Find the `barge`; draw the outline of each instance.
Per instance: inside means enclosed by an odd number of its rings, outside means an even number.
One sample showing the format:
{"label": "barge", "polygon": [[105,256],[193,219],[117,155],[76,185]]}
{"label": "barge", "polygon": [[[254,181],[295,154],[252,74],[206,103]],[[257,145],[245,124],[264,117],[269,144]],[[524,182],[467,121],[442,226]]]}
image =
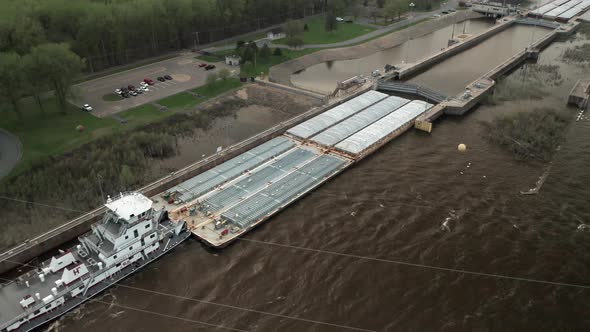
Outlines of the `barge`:
{"label": "barge", "polygon": [[364,93],[318,115],[290,129],[285,133],[190,179],[153,198],[157,206],[168,211],[171,220],[186,223],[193,234],[208,246],[222,248],[282,210],[300,198],[376,150],[414,125],[414,120],[434,105],[418,100],[410,100],[372,90]]}

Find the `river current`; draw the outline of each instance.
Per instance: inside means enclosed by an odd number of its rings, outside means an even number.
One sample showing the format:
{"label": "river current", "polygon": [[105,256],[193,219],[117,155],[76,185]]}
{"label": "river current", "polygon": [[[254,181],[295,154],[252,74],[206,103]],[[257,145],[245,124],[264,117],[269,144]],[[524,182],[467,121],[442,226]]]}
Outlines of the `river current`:
{"label": "river current", "polygon": [[[588,331],[590,327],[590,289],[575,286],[590,285],[590,232],[578,229],[581,223],[590,223],[589,191],[590,175],[590,123],[585,117],[576,122],[577,110],[566,106],[567,94],[577,79],[590,76],[588,68],[560,61],[564,49],[584,42],[580,35],[563,42],[556,42],[541,53],[540,64],[557,64],[564,79],[560,86],[548,88],[543,99],[525,99],[482,105],[462,117],[444,116],[435,123],[432,134],[411,130],[313,192],[227,248],[217,251],[207,250],[193,238],[167,255],[98,297],[98,302],[87,303],[50,326],[54,331],[221,331],[231,329],[250,331],[345,331],[350,330],[399,331]],[[519,192],[532,188],[550,164],[522,161],[482,138],[482,121],[490,121],[500,114],[534,110],[540,107],[550,107],[568,114],[572,119],[565,142],[554,156],[548,176],[538,195],[523,195]],[[508,78],[518,80],[524,69],[517,69]],[[458,153],[458,143],[467,144],[467,153]],[[530,279],[563,283],[559,285],[535,282]],[[460,271],[470,271],[487,275],[476,275]]]}

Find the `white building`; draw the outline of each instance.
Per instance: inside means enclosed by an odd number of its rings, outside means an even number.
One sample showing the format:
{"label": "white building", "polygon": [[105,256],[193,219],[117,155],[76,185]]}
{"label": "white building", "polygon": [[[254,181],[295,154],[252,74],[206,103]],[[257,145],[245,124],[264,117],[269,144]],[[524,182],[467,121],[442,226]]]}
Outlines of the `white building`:
{"label": "white building", "polygon": [[239,66],[241,62],[241,57],[237,55],[227,55],[229,56],[225,56],[225,63],[228,65],[235,66]]}
{"label": "white building", "polygon": [[283,32],[281,28],[274,28],[276,29],[272,29],[267,32],[267,38],[271,40],[274,40],[283,38],[286,36],[284,32]]}

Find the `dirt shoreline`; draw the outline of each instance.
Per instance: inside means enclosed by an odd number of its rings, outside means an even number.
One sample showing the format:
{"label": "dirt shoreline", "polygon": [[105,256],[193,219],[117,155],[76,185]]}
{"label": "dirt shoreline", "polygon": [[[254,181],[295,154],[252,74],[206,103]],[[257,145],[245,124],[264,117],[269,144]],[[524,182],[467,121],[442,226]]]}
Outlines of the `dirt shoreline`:
{"label": "dirt shoreline", "polygon": [[271,67],[269,73],[269,80],[281,84],[292,86],[291,79],[292,73],[326,61],[347,60],[356,59],[397,46],[405,42],[410,38],[416,38],[432,32],[449,25],[471,19],[480,18],[484,15],[470,11],[460,11],[437,19],[429,20],[402,30],[390,33],[386,35],[355,46],[323,50],[297,58],[275,66]]}

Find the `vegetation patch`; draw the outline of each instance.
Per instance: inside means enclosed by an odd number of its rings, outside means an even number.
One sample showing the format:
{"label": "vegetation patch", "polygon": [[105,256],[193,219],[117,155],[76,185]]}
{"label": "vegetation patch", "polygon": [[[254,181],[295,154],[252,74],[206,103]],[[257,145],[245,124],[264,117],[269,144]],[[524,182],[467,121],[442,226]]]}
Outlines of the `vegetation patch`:
{"label": "vegetation patch", "polygon": [[565,62],[579,64],[579,65],[588,66],[590,65],[590,42],[585,44],[572,47],[574,48],[569,48],[565,50],[562,57]]}
{"label": "vegetation patch", "polygon": [[491,122],[482,122],[484,128],[483,132],[486,139],[500,146],[513,154],[517,159],[524,160],[536,159],[544,161],[549,161],[559,146],[563,141],[565,136],[565,131],[569,123],[569,118],[565,115],[549,109],[536,109],[530,112],[523,112],[499,116]]}
{"label": "vegetation patch", "polygon": [[104,95],[102,98],[102,100],[109,102],[118,101],[122,100],[122,97],[117,94],[113,93],[111,93]]}
{"label": "vegetation patch", "polygon": [[182,92],[165,98],[158,101],[158,104],[165,106],[172,109],[180,109],[178,108],[184,109],[193,107],[201,101],[194,96],[186,92]]}
{"label": "vegetation patch", "polygon": [[542,99],[546,94],[548,88],[555,87],[561,85],[564,80],[559,71],[559,66],[552,65],[527,64],[518,71],[500,80],[495,89],[494,94],[487,99],[487,103],[492,104],[496,104],[500,102],[528,99]]}

